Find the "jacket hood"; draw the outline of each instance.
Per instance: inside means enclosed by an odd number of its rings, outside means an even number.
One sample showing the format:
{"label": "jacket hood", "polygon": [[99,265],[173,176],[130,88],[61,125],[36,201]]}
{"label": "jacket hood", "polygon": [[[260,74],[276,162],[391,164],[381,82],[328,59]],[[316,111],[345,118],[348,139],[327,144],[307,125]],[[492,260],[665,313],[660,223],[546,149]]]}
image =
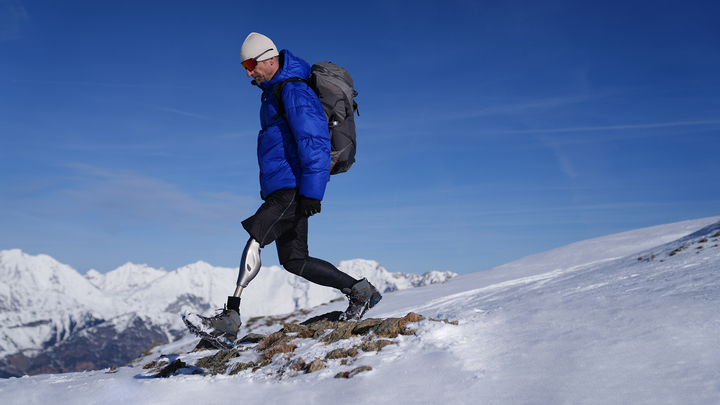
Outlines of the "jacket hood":
{"label": "jacket hood", "polygon": [[279,58],[281,67],[280,67],[271,80],[259,83],[254,80],[253,79],[252,84],[256,85],[264,90],[268,90],[288,79],[296,77],[306,79],[310,76],[311,68],[309,64],[304,60],[295,56],[288,50],[285,49],[280,52]]}

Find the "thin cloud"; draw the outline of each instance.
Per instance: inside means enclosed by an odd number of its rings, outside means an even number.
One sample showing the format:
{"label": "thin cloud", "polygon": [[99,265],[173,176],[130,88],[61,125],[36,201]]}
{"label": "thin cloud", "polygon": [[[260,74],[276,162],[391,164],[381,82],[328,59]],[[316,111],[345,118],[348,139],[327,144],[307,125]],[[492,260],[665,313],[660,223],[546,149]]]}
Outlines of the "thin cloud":
{"label": "thin cloud", "polygon": [[639,129],[646,129],[672,127],[694,126],[713,125],[720,124],[720,120],[704,120],[702,121],[684,121],[657,123],[604,126],[573,127],[565,128],[537,129],[507,131],[501,131],[496,133],[509,134],[532,134],[555,133],[581,132],[602,131],[624,130]]}
{"label": "thin cloud", "polygon": [[[614,142],[619,140],[626,141],[630,139],[637,139],[674,136],[678,132],[660,131],[664,128],[685,128],[689,132],[692,127],[695,131],[702,130],[704,126],[710,128],[720,124],[720,120],[702,120],[698,121],[680,121],[656,123],[598,126],[516,130],[483,130],[478,132],[484,135],[515,135],[520,136],[529,135],[539,140],[542,147],[548,147],[547,141],[550,135],[558,135],[551,141],[551,146],[555,148],[563,146],[579,145]],[[514,146],[520,149],[537,148],[538,144],[530,143],[518,143]],[[586,136],[570,136],[570,134],[586,133]],[[658,131],[650,131],[654,129]]]}
{"label": "thin cloud", "polygon": [[108,223],[114,226],[127,225],[140,225],[185,232],[223,233],[238,225],[240,220],[249,214],[256,202],[254,198],[225,192],[190,192],[162,179],[147,176],[137,172],[125,170],[111,170],[79,163],[66,164],[73,174],[51,187],[46,186],[42,192],[30,198],[17,196],[15,203],[19,209],[34,215],[96,220],[99,227]]}
{"label": "thin cloud", "polygon": [[506,104],[477,110],[458,117],[459,118],[471,118],[484,116],[507,115],[522,113],[532,110],[537,110],[552,109],[564,106],[585,102],[596,97],[594,96],[582,95],[584,96],[552,97],[523,103],[513,104]]}
{"label": "thin cloud", "polygon": [[423,116],[420,121],[424,123],[433,122],[451,121],[481,117],[504,115],[516,115],[526,113],[529,111],[553,109],[570,105],[586,102],[598,96],[581,95],[580,96],[552,97],[524,102],[518,103],[509,103],[483,108],[476,109],[471,111],[459,112],[454,111],[446,114],[428,115]]}
{"label": "thin cloud", "polygon": [[[453,122],[481,117],[508,116],[521,116],[530,112],[549,110],[587,102],[600,97],[597,95],[579,95],[575,96],[553,97],[514,103],[507,103],[460,111],[457,100],[443,101],[435,106],[433,113],[419,114],[417,109],[399,112],[388,122],[373,121],[375,122],[358,121],[358,125],[365,129],[372,130],[399,127],[406,129],[408,124],[407,117],[412,117],[411,122],[423,125],[431,123]],[[467,102],[469,106],[477,101],[472,100]],[[407,115],[406,119],[397,119],[403,115]],[[497,132],[502,134],[515,132]],[[446,111],[449,106],[452,110]],[[418,136],[415,131],[413,136]]]}
{"label": "thin cloud", "polygon": [[154,106],[159,110],[176,114],[206,120],[212,120],[212,118],[202,115],[184,111],[166,107]]}

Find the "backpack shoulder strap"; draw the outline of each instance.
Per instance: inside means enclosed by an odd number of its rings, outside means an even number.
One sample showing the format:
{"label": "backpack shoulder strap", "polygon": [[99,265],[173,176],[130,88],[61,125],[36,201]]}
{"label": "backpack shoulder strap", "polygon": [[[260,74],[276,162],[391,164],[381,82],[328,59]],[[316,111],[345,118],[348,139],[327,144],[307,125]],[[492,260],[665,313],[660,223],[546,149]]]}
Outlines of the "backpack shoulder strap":
{"label": "backpack shoulder strap", "polygon": [[288,79],[277,85],[273,87],[273,91],[276,103],[278,108],[277,113],[273,118],[275,121],[280,115],[285,116],[285,109],[284,104],[282,100],[282,92],[286,83],[291,82],[302,82],[309,86],[308,80],[297,77],[293,77]]}

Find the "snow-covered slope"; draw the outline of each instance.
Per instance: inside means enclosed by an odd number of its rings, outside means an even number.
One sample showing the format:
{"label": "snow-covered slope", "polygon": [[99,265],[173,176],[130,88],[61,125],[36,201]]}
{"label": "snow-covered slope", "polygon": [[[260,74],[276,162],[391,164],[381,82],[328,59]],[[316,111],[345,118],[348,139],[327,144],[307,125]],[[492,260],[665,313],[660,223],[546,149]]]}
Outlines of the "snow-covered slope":
{"label": "snow-covered slope", "polygon": [[[101,371],[0,380],[4,403],[16,404],[52,402],[57,405],[111,403],[175,404],[179,398],[189,403],[221,404],[233,402],[254,403],[323,403],[363,404],[390,403],[436,404],[717,404],[720,397],[720,320],[718,313],[720,296],[720,216],[634,231],[575,244],[520,260],[489,271],[459,276],[441,284],[393,292],[367,314],[373,318],[399,317],[413,311],[428,317],[451,319],[459,324],[425,321],[413,325],[416,334],[392,339],[395,343],[379,351],[361,352],[352,360],[324,360],[326,369],[307,374],[284,373],[288,354],[274,356],[272,363],[255,371],[248,369],[234,375],[195,376],[189,368],[167,379],[152,379],[155,372],[140,367],[164,353],[167,359],[191,362],[206,354],[189,352],[199,340],[190,336],[154,349],[152,354],[110,374]],[[300,342],[292,357],[324,358],[329,351],[338,348],[307,339]],[[349,380],[332,377],[362,365],[372,369]],[[343,309],[340,302],[319,307],[306,317]],[[258,355],[251,349],[235,362]]]}
{"label": "snow-covered slope", "polygon": [[[224,304],[235,288],[237,269],[216,267],[201,261],[169,272],[144,265],[126,264],[106,274],[90,271],[83,277],[75,270],[45,255],[31,256],[17,250],[0,251],[0,377],[30,373],[67,371],[82,367],[91,369],[105,367],[104,357],[96,351],[87,357],[81,353],[93,339],[103,348],[111,344],[118,350],[130,350],[115,359],[120,365],[135,357],[154,342],[172,341],[186,331],[179,314],[189,311],[210,315]],[[262,268],[261,273],[243,293],[242,316],[245,321],[253,317],[279,314],[317,306],[340,297],[340,293],[332,289],[311,284],[278,267]],[[422,276],[391,273],[374,261],[353,260],[340,263],[340,267],[356,277],[367,277],[387,292],[444,281],[455,274],[430,272]],[[123,335],[132,341],[121,341]]]}

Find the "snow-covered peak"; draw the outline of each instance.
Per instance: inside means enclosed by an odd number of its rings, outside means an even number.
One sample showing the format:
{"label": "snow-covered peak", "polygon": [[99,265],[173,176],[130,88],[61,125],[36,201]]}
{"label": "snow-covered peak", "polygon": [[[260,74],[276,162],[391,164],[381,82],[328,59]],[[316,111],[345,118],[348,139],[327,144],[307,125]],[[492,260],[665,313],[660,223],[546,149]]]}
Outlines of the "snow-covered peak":
{"label": "snow-covered peak", "polygon": [[444,272],[432,271],[419,275],[400,273],[389,273],[378,261],[359,259],[353,260],[342,261],[337,265],[340,270],[356,278],[366,277],[372,284],[382,292],[388,292],[427,285],[435,283],[441,283],[458,275],[449,271]]}
{"label": "snow-covered peak", "polygon": [[61,340],[78,328],[103,316],[113,314],[116,310],[111,301],[97,288],[70,266],[58,262],[48,255],[29,255],[19,250],[0,251],[0,354],[11,354],[17,352],[32,354],[45,347],[48,343]]}
{"label": "snow-covered peak", "polygon": [[103,282],[104,276],[105,275],[101,273],[94,269],[90,269],[84,276],[90,282],[97,287],[99,287]]}
{"label": "snow-covered peak", "polygon": [[108,291],[127,291],[147,284],[167,274],[164,269],[157,269],[150,267],[146,264],[134,264],[129,262],[105,274],[101,274],[94,270],[90,270],[84,277],[100,289]]}
{"label": "snow-covered peak", "polygon": [[74,301],[83,304],[91,305],[96,303],[104,297],[97,288],[70,266],[60,263],[50,256],[41,254],[36,256],[27,254],[18,249],[0,251],[0,311],[14,311],[36,307],[41,308],[46,304]]}

